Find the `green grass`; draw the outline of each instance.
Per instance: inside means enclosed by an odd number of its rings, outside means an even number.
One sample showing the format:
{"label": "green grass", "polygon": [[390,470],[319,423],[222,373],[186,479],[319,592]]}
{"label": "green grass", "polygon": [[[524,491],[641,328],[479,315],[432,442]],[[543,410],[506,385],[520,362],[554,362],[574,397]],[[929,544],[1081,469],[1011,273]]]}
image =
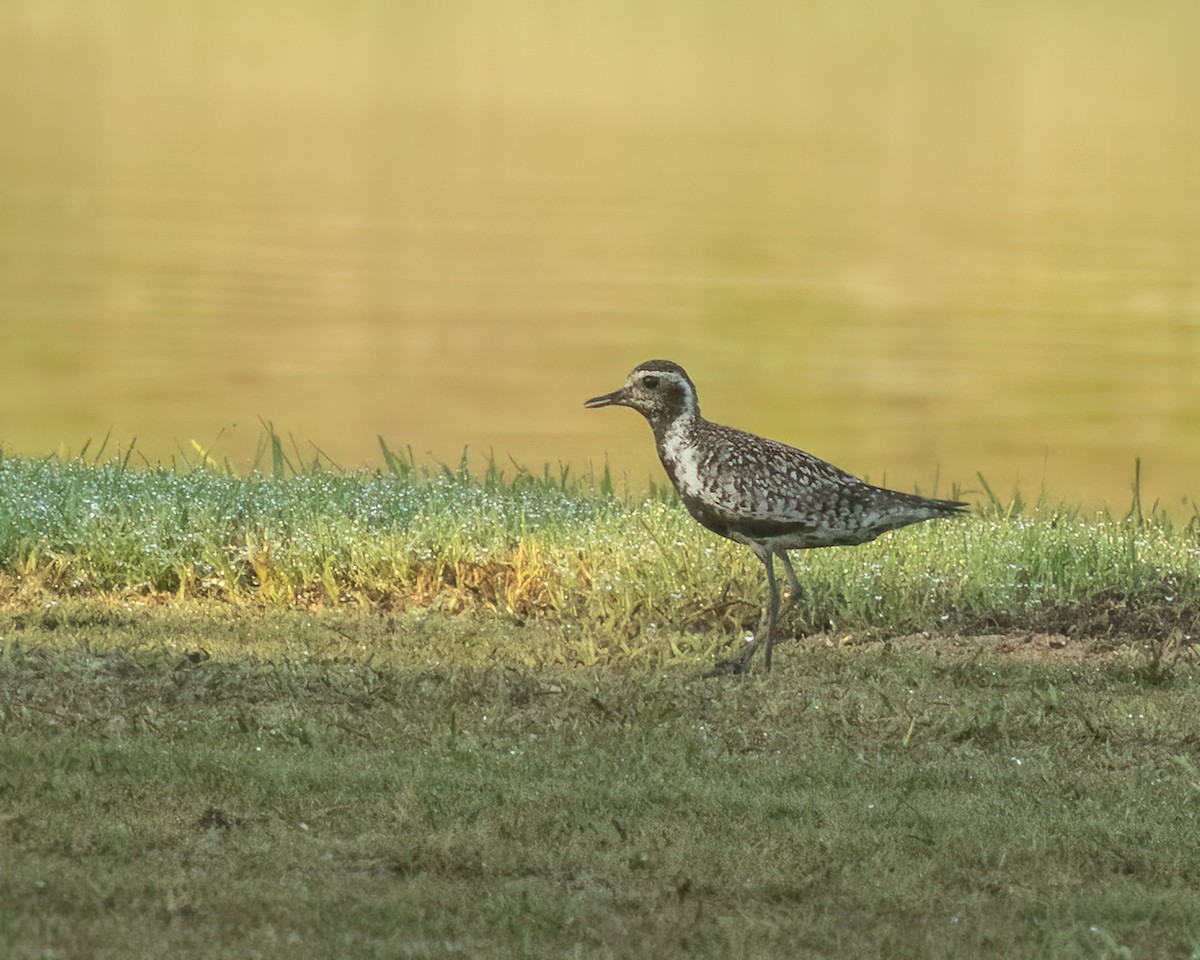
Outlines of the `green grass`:
{"label": "green grass", "polygon": [[772,675],[699,681],[706,658],[694,650],[664,668],[522,666],[511,650],[549,651],[563,641],[560,626],[476,621],[421,612],[392,617],[356,612],[246,611],[195,603],[160,610],[80,605],[0,620],[0,954],[7,958],[60,957],[915,957],[1092,958],[1200,956],[1199,729],[1193,659],[1152,680],[1132,653],[1101,659],[1011,659],[989,641],[942,640],[935,645],[790,643]]}
{"label": "green grass", "polygon": [[[133,470],[126,463],[0,458],[0,600],[25,605],[75,596],[110,595],[222,599],[244,604],[404,609],[431,606],[453,612],[541,619],[578,626],[594,649],[576,645],[568,655],[583,662],[636,657],[659,646],[653,634],[669,629],[734,637],[755,626],[762,598],[761,567],[747,550],[705,532],[670,496],[614,494],[608,473],[597,479],[518,470],[507,476],[493,464],[481,478],[459,469],[422,470],[384,445],[387,472],[341,471],[316,462],[294,470],[273,432],[272,472],[242,476],[201,463]],[[848,631],[857,635],[1031,630],[1092,636],[1195,637],[1200,629],[1200,537],[1195,516],[1183,523],[1158,513],[1120,517],[1040,504],[1027,512],[991,497],[966,519],[908,527],[863,546],[812,551],[798,556],[809,597],[789,627],[796,632]]]}
{"label": "green grass", "polygon": [[798,558],[811,596],[786,624],[774,672],[712,681],[699,678],[756,621],[763,586],[752,556],[703,532],[670,496],[617,494],[608,476],[422,468],[384,447],[386,471],[348,471],[287,458],[272,432],[267,475],[238,476],[205,461],[137,470],[122,461],[0,459],[0,957],[40,957],[875,957],[1200,958],[1200,728],[1195,638],[1200,627],[1200,553],[1196,525],[1134,507],[1126,517],[986,499],[969,518],[899,531],[869,546],[813,551]]}

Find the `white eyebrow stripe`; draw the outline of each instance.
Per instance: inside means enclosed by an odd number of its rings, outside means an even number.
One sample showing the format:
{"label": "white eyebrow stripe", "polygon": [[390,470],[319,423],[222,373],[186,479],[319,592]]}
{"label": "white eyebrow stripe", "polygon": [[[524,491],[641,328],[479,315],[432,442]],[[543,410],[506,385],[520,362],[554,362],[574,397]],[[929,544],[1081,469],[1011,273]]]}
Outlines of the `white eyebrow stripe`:
{"label": "white eyebrow stripe", "polygon": [[685,410],[688,411],[694,410],[698,405],[695,390],[692,384],[685,378],[676,375],[676,379],[685,389],[687,396],[687,401],[685,404]]}

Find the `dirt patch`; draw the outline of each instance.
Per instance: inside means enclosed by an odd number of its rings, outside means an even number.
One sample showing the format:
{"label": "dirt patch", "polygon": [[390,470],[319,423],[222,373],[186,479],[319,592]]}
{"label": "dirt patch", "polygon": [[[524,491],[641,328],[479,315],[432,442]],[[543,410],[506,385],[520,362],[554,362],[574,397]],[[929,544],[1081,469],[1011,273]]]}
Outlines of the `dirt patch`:
{"label": "dirt patch", "polygon": [[1067,663],[1089,662],[1100,663],[1132,658],[1148,664],[1170,660],[1197,658],[1200,646],[1176,632],[1158,640],[1108,636],[1084,636],[1028,631],[1014,631],[979,635],[916,633],[886,638],[825,634],[812,637],[803,642],[829,647],[842,646],[883,650],[891,648],[957,658],[984,655],[1023,661],[1045,661]]}
{"label": "dirt patch", "polygon": [[984,635],[997,634],[1033,634],[1060,635],[1075,639],[1108,639],[1116,643],[1138,638],[1153,641],[1176,634],[1187,643],[1200,638],[1200,598],[1189,595],[1182,596],[1181,584],[1166,577],[1151,593],[1134,596],[1114,591],[1102,591],[1069,603],[1049,604],[1014,613],[999,612],[971,621],[958,622],[957,627],[964,633]]}

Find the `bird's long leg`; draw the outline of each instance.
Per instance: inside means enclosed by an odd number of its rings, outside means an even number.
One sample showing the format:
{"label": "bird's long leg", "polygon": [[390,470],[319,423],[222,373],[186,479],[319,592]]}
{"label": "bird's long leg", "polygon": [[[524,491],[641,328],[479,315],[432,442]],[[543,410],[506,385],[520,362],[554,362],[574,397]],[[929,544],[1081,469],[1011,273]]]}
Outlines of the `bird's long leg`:
{"label": "bird's long leg", "polygon": [[768,601],[765,613],[765,624],[760,622],[759,634],[738,660],[735,671],[739,673],[744,672],[760,644],[764,647],[765,669],[770,671],[772,661],[772,650],[779,611],[780,599],[778,584],[775,577],[773,562],[774,554],[768,549],[754,549],[755,553],[764,564],[768,591]]}
{"label": "bird's long leg", "polygon": [[775,577],[773,563],[774,553],[768,552],[764,559],[768,588],[768,613],[764,652],[765,669],[769,672],[772,666],[772,652],[779,615],[780,599],[778,584]]}
{"label": "bird's long leg", "polygon": [[779,615],[781,618],[788,613],[798,600],[805,596],[805,592],[799,581],[786,551],[781,550],[777,554],[783,565],[789,580],[789,594],[783,605]]}

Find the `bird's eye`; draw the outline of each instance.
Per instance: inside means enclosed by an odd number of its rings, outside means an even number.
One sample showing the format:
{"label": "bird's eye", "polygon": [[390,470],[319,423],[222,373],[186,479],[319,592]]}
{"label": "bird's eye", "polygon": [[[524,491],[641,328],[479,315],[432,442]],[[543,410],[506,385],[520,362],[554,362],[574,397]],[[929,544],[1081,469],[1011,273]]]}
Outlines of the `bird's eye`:
{"label": "bird's eye", "polygon": [[655,389],[659,384],[659,378],[651,375],[652,376],[646,376],[642,378],[642,385],[649,389]]}

